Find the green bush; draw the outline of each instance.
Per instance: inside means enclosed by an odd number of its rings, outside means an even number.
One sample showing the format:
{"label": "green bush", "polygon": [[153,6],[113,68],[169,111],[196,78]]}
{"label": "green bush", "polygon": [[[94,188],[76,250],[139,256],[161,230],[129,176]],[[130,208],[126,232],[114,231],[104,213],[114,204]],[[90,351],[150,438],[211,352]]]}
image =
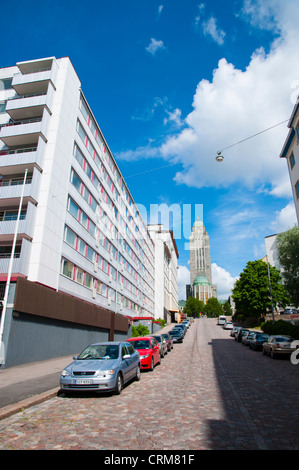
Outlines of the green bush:
{"label": "green bush", "polygon": [[282,335],[288,335],[294,338],[295,339],[299,339],[299,327],[298,325],[294,325],[289,322],[287,322],[283,320],[279,320],[274,322],[271,320],[261,324],[261,328],[263,332],[268,334],[271,335],[281,334]]}
{"label": "green bush", "polygon": [[147,326],[140,324],[137,326],[132,326],[132,337],[144,336],[145,335],[149,334],[149,330]]}

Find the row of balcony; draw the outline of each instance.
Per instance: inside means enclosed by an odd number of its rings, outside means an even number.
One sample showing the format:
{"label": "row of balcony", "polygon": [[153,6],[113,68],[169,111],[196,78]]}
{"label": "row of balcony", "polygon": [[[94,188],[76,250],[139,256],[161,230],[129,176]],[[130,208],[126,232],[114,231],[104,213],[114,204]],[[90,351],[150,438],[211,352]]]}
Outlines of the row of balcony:
{"label": "row of balcony", "polygon": [[0,150],[0,171],[2,178],[0,183],[0,242],[2,249],[0,259],[0,273],[7,273],[10,259],[10,247],[13,241],[25,170],[29,171],[23,194],[23,204],[18,229],[16,255],[13,260],[12,272],[27,276],[36,215],[38,195],[46,143],[48,139],[47,133],[51,114],[56,86],[57,64],[54,58],[33,61],[18,63],[20,73],[13,75],[12,86],[17,94],[6,101],[6,111],[10,118],[9,122],[0,126],[0,138],[7,148]]}

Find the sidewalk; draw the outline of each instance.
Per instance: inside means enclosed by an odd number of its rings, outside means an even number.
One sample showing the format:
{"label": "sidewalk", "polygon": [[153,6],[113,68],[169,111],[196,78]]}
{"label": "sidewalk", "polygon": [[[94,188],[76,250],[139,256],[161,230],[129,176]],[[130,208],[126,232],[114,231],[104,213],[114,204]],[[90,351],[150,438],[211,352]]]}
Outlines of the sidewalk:
{"label": "sidewalk", "polygon": [[[11,367],[11,368],[0,370],[0,420],[12,415],[24,409],[44,401],[52,397],[56,396],[59,390],[59,380],[61,371],[70,363],[73,361],[73,356],[64,356],[43,361]],[[162,329],[154,333],[161,334],[169,331],[175,324],[168,324]]]}

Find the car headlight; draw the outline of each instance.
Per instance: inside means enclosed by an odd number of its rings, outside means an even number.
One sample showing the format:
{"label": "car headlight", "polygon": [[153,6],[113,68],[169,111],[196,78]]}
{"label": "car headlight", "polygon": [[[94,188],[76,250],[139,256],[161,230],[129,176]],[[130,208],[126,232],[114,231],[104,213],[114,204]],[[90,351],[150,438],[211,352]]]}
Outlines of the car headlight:
{"label": "car headlight", "polygon": [[61,376],[65,377],[66,376],[70,376],[71,375],[68,370],[63,370],[61,374]]}
{"label": "car headlight", "polygon": [[96,372],[94,376],[97,377],[106,377],[114,374],[114,370],[112,369],[108,370],[103,370],[105,371],[100,370]]}
{"label": "car headlight", "polygon": [[150,357],[149,356],[149,354],[144,354],[146,355],[141,355],[140,358],[143,359]]}

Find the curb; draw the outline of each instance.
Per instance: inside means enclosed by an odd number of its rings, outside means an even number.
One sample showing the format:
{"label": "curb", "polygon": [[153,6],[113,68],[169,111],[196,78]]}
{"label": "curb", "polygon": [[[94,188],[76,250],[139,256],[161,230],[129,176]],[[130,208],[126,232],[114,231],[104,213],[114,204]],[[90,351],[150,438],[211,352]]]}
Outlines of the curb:
{"label": "curb", "polygon": [[14,414],[24,410],[34,405],[39,404],[48,399],[52,398],[58,394],[59,388],[55,388],[50,390],[36,395],[32,397],[23,400],[15,404],[8,405],[0,409],[0,420],[7,418]]}

